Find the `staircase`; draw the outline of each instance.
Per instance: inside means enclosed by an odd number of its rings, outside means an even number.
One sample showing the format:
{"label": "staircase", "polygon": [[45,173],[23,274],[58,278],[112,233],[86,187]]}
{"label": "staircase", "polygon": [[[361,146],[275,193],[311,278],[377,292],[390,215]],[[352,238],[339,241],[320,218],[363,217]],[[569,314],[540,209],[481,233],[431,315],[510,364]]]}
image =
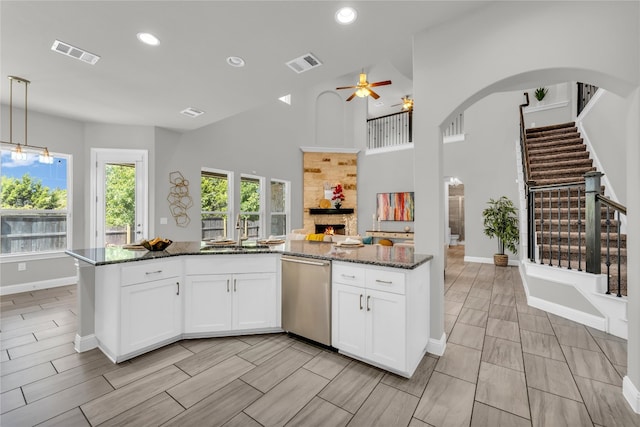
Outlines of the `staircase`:
{"label": "staircase", "polygon": [[[535,239],[538,248],[537,259],[540,263],[584,271],[586,266],[585,199],[585,173],[597,171],[574,122],[526,129],[526,149],[529,172],[529,189],[544,186],[544,189],[535,193],[534,204]],[[601,270],[603,275],[607,273],[606,257],[609,246],[610,282],[617,287],[618,265],[620,265],[621,291],[622,295],[626,295],[626,234],[616,234],[618,223],[612,212],[607,222],[607,208],[603,208],[601,218],[602,261]],[[604,194],[603,186],[600,194]],[[607,234],[607,226],[611,232]]]}

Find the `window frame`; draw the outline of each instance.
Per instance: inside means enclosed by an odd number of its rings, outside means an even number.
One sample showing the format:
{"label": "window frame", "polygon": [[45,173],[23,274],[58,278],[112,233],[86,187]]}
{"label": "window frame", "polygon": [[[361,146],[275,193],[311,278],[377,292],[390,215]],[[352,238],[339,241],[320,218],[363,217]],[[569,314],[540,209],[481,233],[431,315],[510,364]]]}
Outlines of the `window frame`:
{"label": "window frame", "polygon": [[274,215],[281,216],[285,216],[285,229],[283,234],[286,236],[290,233],[291,229],[291,183],[290,181],[274,178],[270,179],[270,196],[269,200],[271,201],[271,184],[276,183],[284,184],[284,211],[280,212],[273,212],[273,207],[270,203],[270,210],[269,214],[270,220],[269,222],[270,226],[270,235],[274,234],[273,230],[271,230],[271,220]]}
{"label": "window frame", "polygon": [[[67,202],[65,210],[51,210],[51,212],[65,212],[66,216],[66,249],[37,252],[0,253],[0,263],[26,261],[31,261],[58,258],[66,257],[65,251],[72,249],[73,241],[73,154],[50,151],[52,157],[64,158],[67,164],[66,177]],[[10,209],[0,209],[0,216],[4,215],[8,212],[18,212],[23,213],[36,212],[36,210],[23,209],[18,210]],[[22,151],[31,154],[40,155],[40,150],[32,150],[27,146],[22,146]],[[14,147],[6,145],[1,145],[0,151],[12,151]],[[48,210],[37,210],[39,212],[48,212]]]}
{"label": "window frame", "polygon": [[[234,173],[231,171],[221,169],[206,167],[202,167],[200,173],[200,192],[201,190],[201,182],[203,175],[209,174],[222,176],[226,176],[227,182],[227,209],[226,213],[228,219],[227,222],[227,238],[234,238],[235,233],[234,197]],[[202,222],[202,216],[204,212],[202,209],[202,193],[200,193],[200,219]],[[213,211],[215,212],[206,211],[206,213],[221,214],[226,214],[223,211]],[[200,235],[202,239],[203,230],[201,224],[200,231]]]}

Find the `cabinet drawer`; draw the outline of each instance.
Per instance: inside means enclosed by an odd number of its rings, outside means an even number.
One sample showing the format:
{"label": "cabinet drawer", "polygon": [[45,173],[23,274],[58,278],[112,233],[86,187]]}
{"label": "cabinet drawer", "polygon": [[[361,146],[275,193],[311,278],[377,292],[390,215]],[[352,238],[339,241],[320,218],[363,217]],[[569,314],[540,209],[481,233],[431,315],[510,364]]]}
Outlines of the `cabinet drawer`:
{"label": "cabinet drawer", "polygon": [[182,274],[181,261],[167,261],[161,262],[155,261],[153,262],[138,262],[122,267],[121,284],[123,286],[173,277],[179,276]]}
{"label": "cabinet drawer", "polygon": [[385,270],[376,270],[368,269],[366,272],[366,289],[372,289],[399,294],[405,294],[405,274],[401,272]]}
{"label": "cabinet drawer", "polygon": [[365,281],[365,269],[360,267],[356,267],[351,265],[347,265],[334,262],[332,266],[332,282],[355,286],[364,287]]}

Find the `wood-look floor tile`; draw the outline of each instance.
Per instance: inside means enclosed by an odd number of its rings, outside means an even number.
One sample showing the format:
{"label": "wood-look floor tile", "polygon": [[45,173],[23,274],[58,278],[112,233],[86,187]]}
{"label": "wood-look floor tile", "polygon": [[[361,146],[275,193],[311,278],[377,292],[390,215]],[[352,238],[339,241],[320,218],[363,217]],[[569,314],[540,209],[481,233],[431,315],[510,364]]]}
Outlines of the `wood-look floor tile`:
{"label": "wood-look floor tile", "polygon": [[515,298],[513,295],[509,295],[502,293],[496,293],[492,295],[491,304],[498,305],[502,305],[512,307],[516,306],[515,305]]}
{"label": "wood-look floor tile", "polygon": [[614,340],[597,337],[596,336],[595,340],[608,359],[615,365],[627,366],[627,343],[618,340]]}
{"label": "wood-look floor tile", "polygon": [[130,360],[130,363],[120,369],[114,370],[105,374],[105,378],[117,389],[121,387],[145,376],[186,359],[194,354],[178,344],[174,344],[169,346],[158,349]]}
{"label": "wood-look floor tile", "polygon": [[600,348],[588,332],[584,326],[578,328],[556,324],[553,328],[560,344],[563,345],[595,351],[601,351]]}
{"label": "wood-look floor tile", "polygon": [[4,309],[0,312],[0,316],[4,318],[9,318],[13,316],[36,312],[43,310],[40,306],[36,305],[30,305],[22,304],[20,305],[14,305],[14,307],[8,309]]}
{"label": "wood-look floor tile", "polygon": [[483,403],[514,414],[524,418],[530,419],[526,382],[524,373],[500,366],[482,362],[480,369],[476,394],[476,400]]}
{"label": "wood-look floor tile", "polygon": [[184,411],[183,407],[164,392],[157,395],[105,422],[99,427],[118,427],[141,426],[158,426],[169,420]]}
{"label": "wood-look floor tile", "polygon": [[[531,306],[526,302],[526,297],[522,303],[516,301],[516,307],[519,315],[520,314],[525,314],[539,316],[547,318],[547,313],[544,311]],[[516,300],[517,301],[517,297]]]}
{"label": "wood-look floor tile", "polygon": [[44,363],[48,362],[67,355],[75,353],[74,345],[71,343],[44,350],[15,359],[8,360],[0,364],[0,373],[3,376],[16,372]]}
{"label": "wood-look floor tile", "polygon": [[619,386],[617,386],[585,378],[575,377],[576,382],[584,400],[588,412],[593,422],[605,426],[623,427],[640,426],[640,415],[633,412],[622,393]]}
{"label": "wood-look floor tile", "polygon": [[276,337],[261,342],[239,353],[238,356],[255,365],[259,365],[265,362],[288,347],[292,345],[295,341],[284,335]]}
{"label": "wood-look floor tile", "polygon": [[529,420],[476,401],[474,405],[472,416],[471,427],[531,427],[531,423]]}
{"label": "wood-look floor tile", "polygon": [[409,427],[431,427],[430,425],[414,417],[415,418],[412,418],[408,426]]}
{"label": "wood-look floor tile", "polygon": [[238,340],[234,338],[220,340],[213,346],[205,349],[176,363],[176,366],[193,376],[213,366],[243,350],[250,348],[250,345]]}
{"label": "wood-look floor tile", "polygon": [[459,302],[449,301],[445,300],[444,307],[445,305],[445,313],[447,314],[454,315],[458,315],[462,309],[463,307],[463,303]]}
{"label": "wood-look floor tile", "polygon": [[547,316],[550,321],[553,325],[570,326],[581,328],[584,328],[585,326],[579,323],[551,313],[547,313]]}
{"label": "wood-look floor tile", "polygon": [[531,404],[532,422],[533,427],[542,427],[555,425],[583,427],[592,426],[591,420],[583,403],[551,394],[531,388],[529,388],[529,395]]}
{"label": "wood-look floor tile", "polygon": [[623,377],[627,375],[627,366],[618,365],[614,364],[614,367],[622,379]]}
{"label": "wood-look floor tile", "polygon": [[89,423],[86,419],[83,413],[77,407],[73,409],[48,420],[42,423],[37,425],[37,427],[90,427]]}
{"label": "wood-look floor tile", "polygon": [[482,361],[492,364],[520,371],[524,372],[523,356],[520,344],[513,341],[487,336],[484,347],[482,351]]}
{"label": "wood-look floor tile", "polygon": [[318,397],[314,397],[310,402],[287,423],[287,427],[327,426],[338,427],[346,426],[349,422],[353,415],[350,413]]}
{"label": "wood-look floor tile", "polygon": [[[53,359],[52,363],[58,372],[63,372],[67,370],[75,368],[82,365],[94,362],[98,360],[106,361],[110,360],[97,348],[81,353],[74,352],[68,355]],[[126,362],[119,364],[122,365],[127,364],[130,362]]]}
{"label": "wood-look floor tile", "polygon": [[42,398],[56,393],[60,390],[65,389],[118,369],[122,368],[108,360],[101,359],[92,362],[42,379],[23,386],[23,393],[28,403],[38,400]]}
{"label": "wood-look floor tile", "polygon": [[488,312],[485,311],[472,309],[464,307],[460,312],[458,318],[458,322],[480,327],[486,327],[488,316]]}
{"label": "wood-look floor tile", "polygon": [[490,304],[490,300],[485,298],[481,298],[472,296],[468,296],[463,305],[465,307],[488,312]]}
{"label": "wood-look floor tile", "polygon": [[0,353],[0,362],[4,362],[10,360],[9,355],[8,357],[8,352],[5,350],[1,350]]}
{"label": "wood-look floor tile", "polygon": [[254,335],[251,335],[239,336],[236,338],[252,346],[257,344],[270,338],[274,337],[274,335],[272,334],[258,334]]}
{"label": "wood-look floor tile", "polygon": [[134,407],[156,395],[189,378],[189,376],[174,366],[170,366],[145,377],[144,377],[111,392],[80,407],[92,425],[97,425]]}
{"label": "wood-look floor tile", "polygon": [[245,382],[262,392],[265,393],[308,362],[314,357],[310,354],[290,348],[287,348],[278,354],[257,367],[242,375],[241,379]]}
{"label": "wood-look floor tile", "polygon": [[559,344],[555,335],[550,335],[534,332],[522,329],[520,330],[523,352],[529,353],[562,361],[566,360],[565,359]]}
{"label": "wood-look floor tile", "polygon": [[292,418],[313,399],[315,395],[329,383],[327,379],[311,372],[305,369],[299,369],[257,400],[243,411],[261,424],[267,426],[282,426]]}
{"label": "wood-look floor tile", "polygon": [[47,362],[42,364],[31,367],[24,370],[3,376],[0,382],[0,392],[4,393],[6,391],[11,390],[42,379],[56,374],[56,371],[51,363]]}
{"label": "wood-look floor tile", "polygon": [[223,425],[223,427],[263,427],[258,422],[254,420],[243,412],[240,412],[234,417]]}
{"label": "wood-look floor tile", "polygon": [[383,375],[382,371],[359,362],[353,361],[333,379],[318,396],[346,410],[351,413],[355,413],[381,379]]}
{"label": "wood-look floor tile", "polygon": [[0,395],[0,407],[1,413],[9,412],[26,404],[21,391],[19,388],[17,388],[12,390],[4,392]]}
{"label": "wood-look floor tile", "polygon": [[456,315],[445,314],[444,317],[444,328],[446,335],[450,334],[452,330],[455,325],[458,316]]}
{"label": "wood-look floor tile", "polygon": [[30,334],[18,336],[10,338],[4,339],[0,342],[0,349],[10,349],[27,344],[33,343],[37,341],[35,337],[32,333],[28,333]]}
{"label": "wood-look floor tile", "polygon": [[193,353],[198,353],[203,350],[214,346],[219,342],[223,342],[228,341],[228,338],[224,337],[222,338],[215,338],[193,339],[187,339],[179,341],[178,344],[186,348]]}
{"label": "wood-look floor tile", "polygon": [[523,313],[519,315],[518,321],[521,329],[550,335],[556,335],[552,327],[550,322],[547,318]]}
{"label": "wood-look floor tile", "polygon": [[577,388],[570,370],[566,362],[551,359],[530,354],[524,354],[525,368],[528,386],[544,391],[581,402],[582,399]]}
{"label": "wood-look floor tile", "polygon": [[350,359],[337,353],[323,351],[304,365],[304,368],[309,370],[330,380],[336,377],[351,361]]}
{"label": "wood-look floor tile", "polygon": [[602,338],[607,340],[611,340],[625,343],[628,341],[627,340],[608,333],[603,331],[598,330],[589,326],[585,326],[589,333],[595,338]]}
{"label": "wood-look floor tile", "polygon": [[70,308],[76,305],[70,303],[68,307],[58,307],[46,309],[42,309],[38,311],[29,312],[21,315],[26,320],[49,319],[59,315],[71,313]]}
{"label": "wood-look floor tile", "polygon": [[381,382],[388,385],[411,394],[418,397],[421,397],[432,374],[438,359],[425,355],[420,362],[413,375],[409,379],[387,372],[382,379]]}
{"label": "wood-look floor tile", "polygon": [[486,334],[489,336],[505,339],[516,342],[520,342],[520,332],[519,327],[517,322],[513,322],[494,318],[489,318],[487,323]]}
{"label": "wood-look floor tile", "polygon": [[37,424],[50,419],[106,394],[113,390],[113,389],[103,377],[97,377],[88,381],[67,389],[62,390],[55,394],[27,405],[5,414],[2,417],[3,425],[12,426],[29,426]]}
{"label": "wood-look floor tile", "polygon": [[444,355],[440,357],[436,365],[435,370],[461,379],[472,383],[476,383],[482,352],[478,350],[452,343],[447,345]]}
{"label": "wood-look floor tile", "polygon": [[[490,299],[492,295],[492,293],[490,289],[485,289],[477,287],[473,287],[469,292],[469,297],[473,297],[485,299],[489,301],[490,303]],[[488,312],[488,307],[487,310]]]}
{"label": "wood-look floor tile", "polygon": [[434,372],[416,409],[413,416],[433,426],[466,426],[470,423],[474,400],[475,386],[474,384],[437,372]]}
{"label": "wood-look floor tile", "polygon": [[[58,319],[61,314],[56,315],[58,316],[53,316],[49,319],[35,318],[37,319],[24,319],[20,316],[15,316],[15,320],[13,317],[10,319],[4,318],[1,322],[2,333],[6,334],[10,331],[18,330],[23,331],[28,331],[28,328],[37,327],[36,325],[41,325],[50,322],[54,321],[54,317]],[[65,315],[76,319],[76,316],[70,313]]]}
{"label": "wood-look floor tile", "polygon": [[485,336],[485,329],[480,327],[457,322],[448,338],[448,342],[457,344],[477,349],[478,350],[482,350]]}
{"label": "wood-look floor tile", "polygon": [[235,380],[255,367],[256,366],[236,356],[233,356],[225,360],[181,383],[167,390],[167,393],[180,403],[183,407],[188,408]]}
{"label": "wood-look floor tile", "polygon": [[446,294],[445,292],[445,300],[451,301],[454,302],[464,303],[467,297],[467,293],[453,290],[450,289]]}
{"label": "wood-look floor tile", "polygon": [[167,422],[163,427],[191,427],[214,426],[222,425],[233,418],[240,412],[263,394],[240,380],[236,380],[229,384]]}
{"label": "wood-look floor tile", "polygon": [[489,311],[489,317],[508,321],[517,322],[518,320],[517,312],[515,306],[507,306],[503,305],[491,304]]}
{"label": "wood-look floor tile", "polygon": [[48,329],[42,331],[34,332],[34,334],[38,341],[40,341],[59,336],[68,333],[76,333],[77,329],[77,325],[73,323],[65,325],[54,328]]}
{"label": "wood-look floor tile", "polygon": [[313,356],[315,356],[321,352],[322,348],[316,346],[309,343],[309,344],[302,341],[297,341],[290,347],[297,350],[302,351]]}
{"label": "wood-look floor tile", "polygon": [[12,359],[14,359],[22,357],[48,349],[60,346],[66,343],[73,343],[75,338],[76,332],[72,332],[61,335],[40,341],[38,341],[8,349],[9,355]]}
{"label": "wood-look floor tile", "polygon": [[419,402],[419,398],[391,387],[384,384],[378,384],[371,394],[357,412],[349,424],[352,426],[360,426],[364,427],[375,426],[385,427],[390,426],[401,426],[408,425],[411,419],[412,414],[416,408]]}
{"label": "wood-look floor tile", "polygon": [[619,386],[622,386],[622,380],[615,369],[601,351],[593,351],[567,346],[561,346],[569,366],[574,376],[579,376]]}

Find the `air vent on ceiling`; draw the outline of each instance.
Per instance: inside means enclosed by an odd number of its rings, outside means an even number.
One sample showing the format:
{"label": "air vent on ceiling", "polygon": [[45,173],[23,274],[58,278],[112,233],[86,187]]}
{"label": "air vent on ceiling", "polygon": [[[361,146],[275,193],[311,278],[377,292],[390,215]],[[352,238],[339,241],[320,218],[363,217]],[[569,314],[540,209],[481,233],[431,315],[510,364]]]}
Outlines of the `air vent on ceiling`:
{"label": "air vent on ceiling", "polygon": [[301,73],[320,66],[323,64],[313,54],[309,53],[301,56],[286,63],[286,65],[297,73]]}
{"label": "air vent on ceiling", "polygon": [[58,40],[55,40],[51,48],[54,51],[62,54],[79,60],[92,65],[96,64],[100,58],[100,56],[91,53]]}
{"label": "air vent on ceiling", "polygon": [[194,118],[204,114],[204,111],[191,107],[190,107],[181,111],[180,113],[187,116]]}

